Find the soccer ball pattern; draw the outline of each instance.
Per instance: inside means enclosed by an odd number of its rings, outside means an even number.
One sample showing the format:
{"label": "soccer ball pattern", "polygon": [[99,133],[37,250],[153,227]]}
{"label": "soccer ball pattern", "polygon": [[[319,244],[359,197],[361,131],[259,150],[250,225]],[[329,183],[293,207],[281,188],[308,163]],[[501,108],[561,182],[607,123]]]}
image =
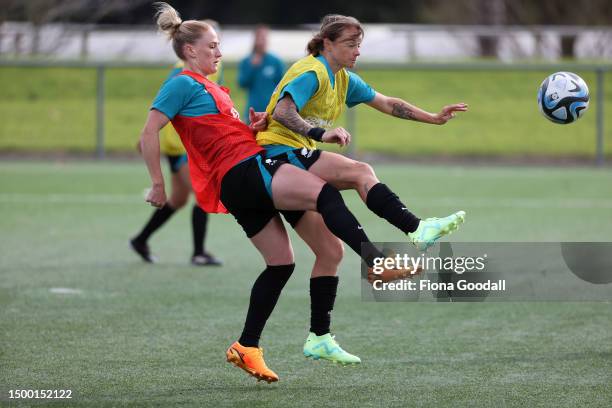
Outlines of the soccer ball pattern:
{"label": "soccer ball pattern", "polygon": [[542,83],[538,92],[538,101],[539,109],[545,117],[555,123],[562,124],[572,123],[580,118],[589,105],[589,90],[584,80],[574,73],[568,72],[557,72],[547,77]]}

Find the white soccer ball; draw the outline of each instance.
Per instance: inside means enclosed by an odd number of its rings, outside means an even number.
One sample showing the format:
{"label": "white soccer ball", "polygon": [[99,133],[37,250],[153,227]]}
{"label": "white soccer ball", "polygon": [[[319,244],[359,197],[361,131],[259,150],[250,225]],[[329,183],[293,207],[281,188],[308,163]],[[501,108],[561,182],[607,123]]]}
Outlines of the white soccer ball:
{"label": "white soccer ball", "polygon": [[542,83],[538,92],[538,101],[539,109],[545,117],[555,123],[562,124],[572,123],[580,118],[588,107],[589,103],[589,91],[587,85],[583,79],[574,73],[568,72],[557,72],[547,77]]}

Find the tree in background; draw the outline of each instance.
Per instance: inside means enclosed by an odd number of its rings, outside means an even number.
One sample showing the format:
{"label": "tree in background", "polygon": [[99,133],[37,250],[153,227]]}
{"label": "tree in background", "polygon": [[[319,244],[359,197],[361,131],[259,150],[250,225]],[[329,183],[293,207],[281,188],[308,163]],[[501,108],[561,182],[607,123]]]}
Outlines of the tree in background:
{"label": "tree in background", "polygon": [[[430,0],[423,7],[422,18],[424,22],[443,24],[475,24],[492,26],[511,25],[561,25],[584,26],[602,26],[609,25],[612,20],[612,1],[608,0],[455,0]],[[497,56],[498,38],[490,35],[479,35],[480,55],[485,56]],[[576,34],[562,34],[561,39],[561,56],[570,58],[574,56],[574,48],[576,40]]]}
{"label": "tree in background", "polygon": [[[196,19],[211,18],[226,24],[252,24],[265,23],[280,26],[293,26],[301,24],[318,23],[326,13],[340,13],[354,16],[364,22],[397,23],[410,23],[419,22],[420,11],[427,0],[378,0],[373,4],[371,0],[311,0],[307,2],[295,2],[288,6],[287,0],[268,0],[261,2],[255,2],[251,0],[226,0],[221,2],[188,0],[168,0],[179,11],[184,19]],[[78,22],[91,22],[93,15],[96,22],[112,24],[152,24],[153,0],[42,0],[1,0],[16,6],[9,15],[9,19],[15,21],[32,21],[35,16],[31,13],[46,14],[49,9],[62,10],[63,21]]]}
{"label": "tree in background", "polygon": [[[169,0],[185,19],[212,18],[226,25],[266,23],[278,27],[318,23],[324,14],[335,13],[351,15],[366,23],[422,23],[445,24],[472,24],[495,27],[514,25],[561,25],[600,26],[609,25],[612,20],[612,0],[377,0],[373,2],[369,0],[310,0],[306,2],[298,2],[288,7],[286,0],[268,0],[260,3],[249,0],[225,0],[221,2],[188,0]],[[152,25],[152,0],[1,0],[0,21],[30,21],[34,29],[30,52],[36,55],[40,50],[40,29],[45,23],[58,22]],[[484,30],[478,33],[478,53],[482,56],[495,58],[498,54],[499,37],[494,31]],[[566,32],[561,35],[561,56],[573,57],[576,40],[576,33]],[[610,39],[601,37],[602,46],[609,46]],[[86,28],[82,33],[84,45],[88,34]],[[14,40],[19,43],[19,32]],[[534,36],[539,39],[539,34],[534,31]]]}
{"label": "tree in background", "polygon": [[[543,0],[539,1],[519,0],[505,0],[508,6],[508,16],[510,24],[521,24],[530,25],[534,24],[547,25],[599,26],[609,26],[612,21],[612,2],[608,0]],[[575,54],[575,45],[577,37],[575,34],[562,34],[561,39],[561,57],[573,58]]]}
{"label": "tree in background", "polygon": [[[145,3],[150,3],[150,0],[132,0],[128,2],[123,0],[2,0],[2,13],[0,22],[9,20],[24,21],[32,23],[32,39],[29,54],[34,55],[41,54],[41,30],[45,24],[57,22],[97,23],[109,15],[119,12],[123,13],[130,12],[135,8]],[[87,31],[83,30],[84,40],[87,35]],[[61,42],[62,35],[59,35],[57,42]],[[16,49],[21,48],[17,45]]]}

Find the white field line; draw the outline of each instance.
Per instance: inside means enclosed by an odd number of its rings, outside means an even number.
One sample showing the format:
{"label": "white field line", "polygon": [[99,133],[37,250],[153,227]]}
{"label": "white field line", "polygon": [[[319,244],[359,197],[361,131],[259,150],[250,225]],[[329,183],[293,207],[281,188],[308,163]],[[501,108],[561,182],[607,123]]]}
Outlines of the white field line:
{"label": "white field line", "polygon": [[49,292],[56,294],[69,295],[77,295],[82,293],[83,292],[79,289],[59,287],[55,288],[51,288],[50,287]]}
{"label": "white field line", "polygon": [[[429,198],[408,199],[404,201],[409,205],[417,205],[464,208],[501,208],[566,209],[612,209],[612,199],[602,198],[540,198],[524,197],[504,198],[482,197],[433,197]],[[145,204],[143,196],[136,194],[90,194],[59,193],[49,194],[21,193],[0,193],[0,204],[25,204],[30,203],[53,204],[131,204],[140,205]]]}

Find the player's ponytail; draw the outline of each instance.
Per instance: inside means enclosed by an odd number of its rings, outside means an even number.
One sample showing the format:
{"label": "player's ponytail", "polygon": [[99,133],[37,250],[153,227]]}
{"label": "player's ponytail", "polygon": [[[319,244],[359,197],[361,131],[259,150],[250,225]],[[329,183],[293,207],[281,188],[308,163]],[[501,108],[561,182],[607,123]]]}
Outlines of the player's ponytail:
{"label": "player's ponytail", "polygon": [[178,12],[171,6],[167,3],[163,2],[157,2],[152,4],[156,10],[155,17],[159,30],[166,34],[171,41],[174,50],[176,54],[181,60],[185,60],[183,49],[185,44],[193,44],[201,37],[202,33],[212,28],[208,23],[202,21],[192,20],[182,21]]}
{"label": "player's ponytail", "polygon": [[173,40],[179,28],[182,23],[179,13],[171,6],[167,3],[163,2],[156,2],[152,4],[156,10],[155,18],[160,31],[164,32],[170,40]]}
{"label": "player's ponytail", "polygon": [[307,45],[307,49],[308,53],[314,56],[318,56],[323,49],[323,39],[320,35],[320,33],[318,33],[311,39]]}
{"label": "player's ponytail", "polygon": [[324,39],[329,39],[330,41],[334,41],[341,36],[343,30],[352,27],[357,29],[360,37],[363,37],[364,32],[360,22],[356,18],[337,14],[329,14],[322,18],[320,30],[308,43],[307,48],[308,53],[316,57],[324,48]]}

